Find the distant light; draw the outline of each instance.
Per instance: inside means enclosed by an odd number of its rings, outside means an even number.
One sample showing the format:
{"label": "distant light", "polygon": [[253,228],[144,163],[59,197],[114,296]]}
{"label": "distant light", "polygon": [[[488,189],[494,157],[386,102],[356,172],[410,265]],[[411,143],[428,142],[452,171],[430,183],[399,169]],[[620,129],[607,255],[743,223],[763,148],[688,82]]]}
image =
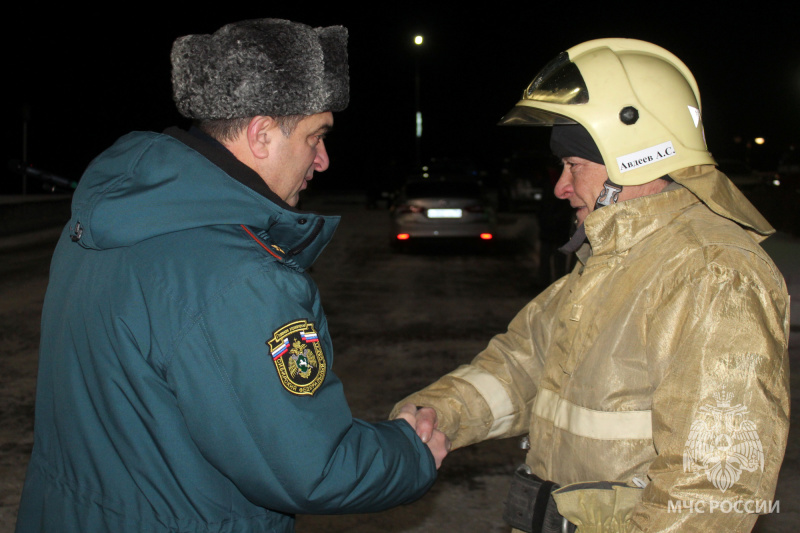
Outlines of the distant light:
{"label": "distant light", "polygon": [[416,136],[417,138],[421,138],[422,134],[422,115],[420,111],[416,112]]}
{"label": "distant light", "polygon": [[423,36],[419,35],[418,35],[414,37],[414,43],[417,45],[421,45],[423,42]]}
{"label": "distant light", "polygon": [[781,183],[779,179],[774,179],[772,183],[775,186],[780,186]]}
{"label": "distant light", "polygon": [[422,175],[423,178],[429,178],[430,176],[430,174],[428,172],[424,172]]}
{"label": "distant light", "polygon": [[481,232],[480,237],[482,240],[491,240],[493,237],[494,236],[490,233],[482,233]]}
{"label": "distant light", "polygon": [[406,240],[410,239],[410,234],[405,233],[400,233],[402,234],[399,234],[395,237],[399,240]]}
{"label": "distant light", "polygon": [[758,145],[762,145],[765,143],[765,139],[762,137],[758,137],[754,139],[754,142]]}

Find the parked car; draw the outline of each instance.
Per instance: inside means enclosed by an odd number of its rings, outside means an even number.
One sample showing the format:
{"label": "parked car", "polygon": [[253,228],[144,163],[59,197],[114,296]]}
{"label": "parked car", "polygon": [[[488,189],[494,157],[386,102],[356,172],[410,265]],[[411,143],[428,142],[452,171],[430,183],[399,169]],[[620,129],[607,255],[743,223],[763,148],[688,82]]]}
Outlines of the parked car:
{"label": "parked car", "polygon": [[391,223],[391,241],[397,245],[410,241],[441,238],[456,238],[489,241],[495,237],[495,227],[494,214],[485,196],[479,183],[473,181],[455,180],[438,180],[424,179],[407,182],[401,189],[395,202],[390,209]]}

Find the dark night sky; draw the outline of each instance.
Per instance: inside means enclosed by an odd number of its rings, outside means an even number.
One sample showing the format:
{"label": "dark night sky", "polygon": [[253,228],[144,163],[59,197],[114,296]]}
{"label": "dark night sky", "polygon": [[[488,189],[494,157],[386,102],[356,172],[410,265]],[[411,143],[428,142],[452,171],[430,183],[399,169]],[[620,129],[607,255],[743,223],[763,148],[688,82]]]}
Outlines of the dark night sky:
{"label": "dark night sky", "polygon": [[[632,37],[654,42],[677,54],[695,74],[701,91],[708,142],[713,154],[740,155],[734,137],[764,136],[768,143],[753,155],[770,162],[791,142],[800,142],[800,55],[799,8],[777,8],[777,3],[759,2],[760,12],[707,7],[682,9],[674,2],[630,4],[624,7],[594,9],[558,7],[518,7],[522,4],[492,2],[489,7],[464,12],[463,3],[416,8],[414,3],[373,3],[368,11],[341,7],[341,3],[305,4],[303,9],[259,3],[257,8],[197,8],[194,14],[171,15],[150,13],[140,4],[107,7],[96,13],[55,12],[30,1],[9,19],[17,23],[3,34],[7,83],[12,97],[4,99],[5,159],[22,159],[23,108],[29,111],[27,160],[40,168],[75,179],[93,157],[129,130],[159,130],[182,121],[171,102],[169,54],[172,41],[182,34],[212,32],[225,23],[248,18],[273,17],[294,19],[314,26],[340,24],[350,29],[351,106],[335,116],[336,130],[327,143],[332,156],[331,181],[350,182],[377,178],[390,161],[409,162],[413,156],[414,62],[418,55],[422,82],[422,107],[425,123],[423,153],[430,155],[471,155],[488,169],[515,148],[536,144],[547,148],[539,128],[498,128],[494,124],[511,108],[540,67],[558,53],[580,42],[599,37]],[[415,48],[411,40],[415,32],[426,35],[425,47]]]}

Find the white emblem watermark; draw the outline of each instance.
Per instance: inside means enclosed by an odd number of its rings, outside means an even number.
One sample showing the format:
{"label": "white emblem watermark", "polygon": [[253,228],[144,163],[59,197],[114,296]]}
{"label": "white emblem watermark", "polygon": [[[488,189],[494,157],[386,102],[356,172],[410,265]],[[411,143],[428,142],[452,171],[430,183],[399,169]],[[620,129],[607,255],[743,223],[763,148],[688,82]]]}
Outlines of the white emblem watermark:
{"label": "white emblem watermark", "polygon": [[684,501],[673,501],[671,500],[667,502],[667,513],[676,513],[689,512],[702,514],[727,513],[757,514],[780,513],[780,500],[740,500],[732,501],[728,500],[707,502],[698,500]]}
{"label": "white emblem watermark", "polygon": [[[683,472],[704,472],[711,484],[724,493],[738,481],[743,472],[764,471],[764,457],[763,448],[754,423],[746,417],[749,411],[743,404],[731,405],[733,393],[723,390],[714,394],[716,405],[708,403],[700,407],[698,416],[692,423],[684,449],[683,460]],[[755,500],[689,501],[668,501],[668,512],[725,513],[750,513],[763,514],[780,512],[780,501]]]}
{"label": "white emblem watermark", "polygon": [[717,405],[705,404],[699,409],[700,415],[693,422],[685,445],[683,457],[683,472],[704,471],[708,480],[723,493],[738,481],[743,471],[753,472],[764,469],[764,455],[761,441],[757,433],[755,423],[747,419],[748,409],[742,404],[731,406],[733,393],[723,390],[714,394]]}

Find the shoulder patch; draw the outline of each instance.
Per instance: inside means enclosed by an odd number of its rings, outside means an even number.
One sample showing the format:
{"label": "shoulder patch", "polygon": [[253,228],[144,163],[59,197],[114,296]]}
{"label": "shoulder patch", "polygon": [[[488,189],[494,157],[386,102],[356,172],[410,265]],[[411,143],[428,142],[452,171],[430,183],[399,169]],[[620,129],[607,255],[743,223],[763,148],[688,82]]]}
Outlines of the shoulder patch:
{"label": "shoulder patch", "polygon": [[298,395],[313,395],[322,384],[327,372],[327,364],[318,335],[313,324],[305,320],[297,320],[280,327],[267,343],[281,383],[288,392]]}

